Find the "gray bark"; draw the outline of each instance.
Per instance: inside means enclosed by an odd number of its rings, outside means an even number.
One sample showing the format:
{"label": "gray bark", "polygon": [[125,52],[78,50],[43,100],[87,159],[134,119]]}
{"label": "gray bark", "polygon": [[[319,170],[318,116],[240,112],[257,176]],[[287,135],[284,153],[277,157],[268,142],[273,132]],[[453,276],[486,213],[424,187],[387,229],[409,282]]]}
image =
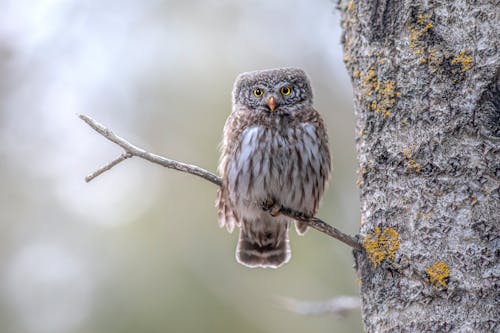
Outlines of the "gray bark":
{"label": "gray bark", "polygon": [[360,0],[339,2],[342,15],[344,59],[353,84],[357,122],[356,134],[362,219],[361,232],[366,251],[356,255],[357,268],[361,283],[362,313],[366,332],[494,332],[500,330],[499,291],[500,156],[499,9],[496,1],[463,1]]}

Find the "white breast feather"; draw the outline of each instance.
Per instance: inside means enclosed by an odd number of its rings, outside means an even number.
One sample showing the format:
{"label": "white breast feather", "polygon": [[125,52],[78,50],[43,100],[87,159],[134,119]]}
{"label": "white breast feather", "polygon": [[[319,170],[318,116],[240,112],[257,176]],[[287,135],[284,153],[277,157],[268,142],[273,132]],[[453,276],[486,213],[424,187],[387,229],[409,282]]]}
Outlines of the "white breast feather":
{"label": "white breast feather", "polygon": [[[261,126],[253,126],[244,131],[241,138],[241,146],[234,159],[228,163],[228,176],[231,199],[237,206],[237,210],[241,216],[255,216],[261,213],[260,204],[271,196],[277,198],[283,205],[299,211],[307,212],[312,210],[314,205],[312,197],[312,191],[315,179],[320,178],[320,171],[321,163],[324,163],[324,159],[320,154],[320,140],[317,136],[314,125],[310,124],[303,124],[296,142],[296,147],[302,158],[302,173],[299,175],[297,165],[298,161],[296,149],[292,149],[290,154],[287,146],[293,142],[293,129],[288,130],[286,136],[272,135],[270,130],[265,131]],[[309,164],[314,168],[309,180],[306,184],[303,174]],[[252,167],[254,175],[251,186],[249,186],[250,176],[250,165],[249,161],[252,156],[254,161]],[[305,198],[300,199],[300,195],[293,191],[300,191],[301,187],[305,187]],[[274,146],[283,147],[271,156],[271,141]],[[263,174],[272,175],[267,182],[265,187]],[[235,191],[235,181],[239,173],[238,191]],[[269,170],[270,163],[268,159],[273,159],[273,170]],[[292,167],[292,181],[287,177]],[[266,135],[265,140],[259,140],[262,135]],[[318,184],[323,184],[323,179],[318,179]],[[260,141],[262,146],[258,147]],[[247,191],[248,187],[252,190]]]}

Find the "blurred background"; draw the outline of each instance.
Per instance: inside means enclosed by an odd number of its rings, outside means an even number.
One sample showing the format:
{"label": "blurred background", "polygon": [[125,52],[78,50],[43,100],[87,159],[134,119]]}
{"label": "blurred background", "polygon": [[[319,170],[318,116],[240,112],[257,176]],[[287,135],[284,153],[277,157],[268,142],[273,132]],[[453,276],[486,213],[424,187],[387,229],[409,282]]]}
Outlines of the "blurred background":
{"label": "blurred background", "polygon": [[242,71],[297,65],[309,73],[315,92],[315,105],[327,122],[334,159],[333,179],[319,215],[351,235],[358,230],[359,201],[355,181],[354,121],[351,88],[341,57],[339,16],[330,0],[235,1],[100,0],[0,0],[0,331],[9,333],[116,332],[360,332],[362,328],[359,311],[343,316],[301,316],[280,308],[279,297],[290,297],[310,301],[322,301],[338,295],[357,295],[358,289],[350,248],[312,229],[302,238],[291,232],[292,261],[278,270],[252,270],[237,264],[234,258],[237,236],[218,228],[214,206],[216,186],[193,176],[169,170],[136,158],[123,163],[86,185],[83,176],[121,154],[121,150],[91,130],[75,114],[87,114],[132,142],[153,152],[215,171],[223,125],[231,107],[231,91],[234,78]]}

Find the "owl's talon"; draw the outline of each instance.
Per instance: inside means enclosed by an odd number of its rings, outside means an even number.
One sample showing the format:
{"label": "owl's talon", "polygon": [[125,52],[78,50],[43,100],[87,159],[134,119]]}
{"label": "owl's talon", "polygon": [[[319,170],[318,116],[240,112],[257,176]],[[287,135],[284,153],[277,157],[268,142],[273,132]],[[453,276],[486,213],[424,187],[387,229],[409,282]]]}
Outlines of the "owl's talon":
{"label": "owl's talon", "polygon": [[262,209],[267,212],[269,212],[270,215],[274,217],[280,215],[281,207],[281,205],[277,204],[274,200],[270,200],[270,199],[262,203]]}
{"label": "owl's talon", "polygon": [[275,201],[267,199],[269,200],[267,200],[262,202],[261,207],[264,211],[270,211],[274,204],[274,202]]}
{"label": "owl's talon", "polygon": [[281,207],[280,205],[276,204],[272,206],[269,213],[270,213],[271,216],[275,217],[279,215],[280,215]]}

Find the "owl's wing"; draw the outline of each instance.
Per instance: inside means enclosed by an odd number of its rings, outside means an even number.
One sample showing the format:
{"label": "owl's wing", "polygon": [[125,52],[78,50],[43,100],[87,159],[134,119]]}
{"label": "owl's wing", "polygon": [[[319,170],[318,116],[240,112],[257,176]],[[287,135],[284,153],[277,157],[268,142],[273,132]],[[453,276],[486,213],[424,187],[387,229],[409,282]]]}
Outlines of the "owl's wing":
{"label": "owl's wing", "polygon": [[235,226],[240,226],[240,224],[237,216],[231,207],[227,185],[227,166],[230,153],[229,152],[233,149],[234,139],[234,134],[232,130],[234,127],[236,119],[232,113],[227,120],[224,129],[224,137],[221,146],[221,156],[219,166],[218,168],[222,178],[223,182],[222,186],[218,189],[217,194],[216,205],[218,217],[218,223],[221,228],[225,226],[230,233],[234,230]]}
{"label": "owl's wing", "polygon": [[235,227],[240,225],[238,220],[231,207],[225,188],[222,187],[218,189],[217,194],[216,205],[217,209],[218,221],[219,225],[221,228],[225,226],[228,232],[232,233]]}
{"label": "owl's wing", "polygon": [[[304,119],[302,123],[304,126],[302,127],[303,133],[302,139],[308,138],[306,142],[310,142],[309,147],[314,140],[315,147],[312,151],[316,161],[318,163],[315,169],[315,176],[316,180],[314,184],[312,194],[309,198],[311,205],[308,214],[315,215],[318,211],[320,202],[327,188],[331,172],[331,156],[329,151],[328,136],[322,117],[315,109],[311,107],[303,112]],[[300,235],[304,234],[308,227],[307,223],[296,221],[295,225],[297,233]]]}

